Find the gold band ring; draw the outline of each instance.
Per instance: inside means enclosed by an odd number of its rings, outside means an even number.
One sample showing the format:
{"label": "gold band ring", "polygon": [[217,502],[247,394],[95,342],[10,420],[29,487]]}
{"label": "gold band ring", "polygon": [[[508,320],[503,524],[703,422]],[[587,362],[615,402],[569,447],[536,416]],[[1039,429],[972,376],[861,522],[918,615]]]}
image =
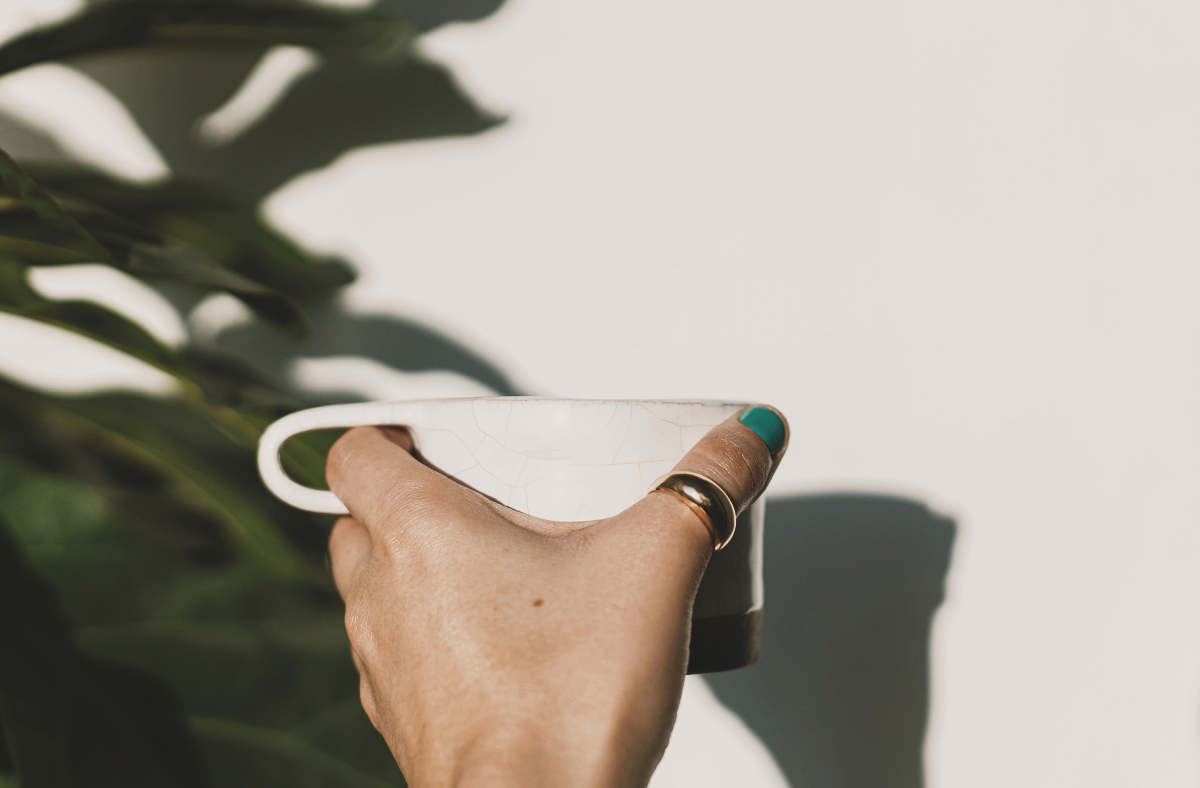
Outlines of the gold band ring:
{"label": "gold band ring", "polygon": [[659,491],[670,493],[687,505],[697,516],[708,530],[712,539],[714,551],[718,551],[727,545],[734,535],[736,524],[736,513],[728,494],[712,480],[694,472],[667,473],[654,482],[647,494]]}

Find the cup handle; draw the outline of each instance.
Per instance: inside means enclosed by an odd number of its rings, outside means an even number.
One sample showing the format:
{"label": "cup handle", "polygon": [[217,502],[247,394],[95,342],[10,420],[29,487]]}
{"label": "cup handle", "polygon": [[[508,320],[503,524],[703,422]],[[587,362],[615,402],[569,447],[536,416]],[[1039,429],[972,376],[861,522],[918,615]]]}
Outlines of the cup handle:
{"label": "cup handle", "polygon": [[257,458],[259,472],[267,488],[280,499],[294,507],[315,512],[344,515],[349,512],[333,492],[314,489],[297,483],[287,476],[280,463],[279,452],[284,442],[294,435],[315,429],[342,428],[371,425],[386,425],[394,423],[394,408],[391,403],[353,403],[313,408],[293,413],[278,420],[269,426],[260,439]]}

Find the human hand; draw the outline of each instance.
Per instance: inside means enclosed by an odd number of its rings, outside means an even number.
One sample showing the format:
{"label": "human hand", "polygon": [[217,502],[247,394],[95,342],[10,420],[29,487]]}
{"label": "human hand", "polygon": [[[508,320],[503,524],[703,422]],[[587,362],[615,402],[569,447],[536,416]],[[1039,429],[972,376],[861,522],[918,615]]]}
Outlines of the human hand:
{"label": "human hand", "polygon": [[[686,505],[670,494],[650,494],[618,516],[599,521],[566,523],[543,520],[503,507],[422,464],[412,456],[409,434],[398,428],[361,427],[351,430],[334,445],[326,467],[330,486],[352,514],[337,522],[329,542],[334,579],[346,605],[346,624],[361,679],[361,700],[413,788],[452,786],[645,786],[665,749],[680,697],[686,667],[692,602],[713,548],[708,530]],[[674,469],[708,476],[726,491],[739,514],[763,492],[786,449],[786,422],[772,422],[774,410],[753,409],[755,432],[732,417],[709,432]]]}

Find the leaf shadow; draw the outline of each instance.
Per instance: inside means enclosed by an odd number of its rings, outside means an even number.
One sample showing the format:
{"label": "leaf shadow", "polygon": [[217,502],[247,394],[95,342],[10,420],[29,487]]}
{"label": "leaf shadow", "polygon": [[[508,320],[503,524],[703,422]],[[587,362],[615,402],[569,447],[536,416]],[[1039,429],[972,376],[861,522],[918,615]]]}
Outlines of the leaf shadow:
{"label": "leaf shadow", "polygon": [[[215,347],[246,362],[281,388],[289,388],[292,365],[297,359],[345,356],[364,356],[393,368],[407,372],[442,370],[454,372],[481,383],[503,397],[523,394],[498,366],[460,342],[428,326],[400,317],[380,314],[348,315],[333,299],[309,300],[303,304],[312,324],[311,339],[301,345],[260,322],[242,325],[218,333]],[[339,402],[361,398],[348,390],[333,395]]]}
{"label": "leaf shadow", "polygon": [[416,27],[419,31],[424,32],[448,23],[458,21],[477,21],[487,17],[496,12],[503,4],[505,0],[379,0],[377,7],[392,11]]}
{"label": "leaf shadow", "polygon": [[896,497],[849,493],[782,497],[767,501],[764,553],[764,627],[760,662],[746,669],[705,677],[720,700],[742,717],[770,749],[792,785],[834,788],[920,788],[924,785],[923,751],[930,692],[929,641],[933,617],[942,601],[956,530],[955,523],[918,502]]}
{"label": "leaf shadow", "polygon": [[22,119],[0,110],[0,147],[16,159],[55,163],[68,162],[73,158],[51,135],[31,126]]}
{"label": "leaf shadow", "polygon": [[76,58],[71,64],[100,83],[123,103],[175,174],[225,183],[258,201],[302,173],[329,165],[343,153],[364,146],[446,136],[478,134],[503,121],[477,106],[462,90],[444,66],[416,57],[378,62],[359,62],[330,58],[298,78],[254,124],[226,145],[214,146],[202,142],[195,130],[199,121],[222,106],[244,82],[262,55],[262,51],[205,51],[154,48]]}

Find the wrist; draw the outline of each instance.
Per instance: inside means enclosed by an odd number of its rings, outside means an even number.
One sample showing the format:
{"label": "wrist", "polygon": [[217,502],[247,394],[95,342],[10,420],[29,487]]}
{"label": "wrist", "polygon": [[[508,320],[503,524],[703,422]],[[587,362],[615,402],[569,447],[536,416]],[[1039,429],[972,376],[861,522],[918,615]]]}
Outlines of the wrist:
{"label": "wrist", "polygon": [[627,730],[617,735],[617,720],[609,720],[607,724],[562,725],[563,715],[546,715],[538,721],[522,724],[507,723],[473,739],[460,753],[456,774],[450,784],[457,788],[532,788],[538,786],[561,788],[631,788],[646,784],[661,754],[661,748]]}
{"label": "wrist", "polygon": [[599,786],[612,784],[599,780],[587,758],[572,759],[555,732],[542,730],[537,726],[515,726],[510,723],[484,736],[475,737],[461,752],[452,784],[455,788],[530,788],[534,786]]}

